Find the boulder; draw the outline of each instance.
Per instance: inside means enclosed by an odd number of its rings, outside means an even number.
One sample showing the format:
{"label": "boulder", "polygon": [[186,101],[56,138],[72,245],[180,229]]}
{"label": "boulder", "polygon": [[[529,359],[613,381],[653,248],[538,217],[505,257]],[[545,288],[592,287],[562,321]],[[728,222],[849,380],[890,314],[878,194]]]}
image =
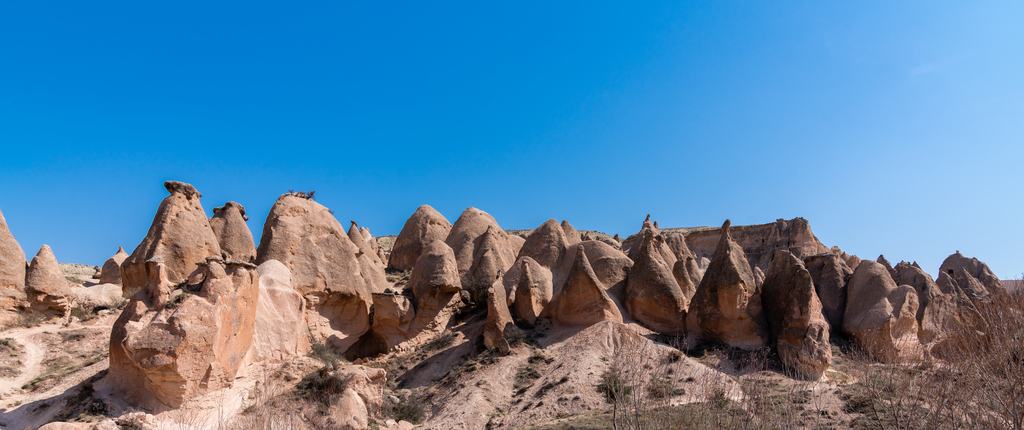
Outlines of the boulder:
{"label": "boulder", "polygon": [[[973,295],[977,297],[984,297],[990,294],[1005,294],[1006,290],[999,278],[995,275],[987,265],[976,258],[968,258],[964,256],[958,251],[945,259],[940,267],[940,272],[945,272],[956,277],[962,277],[964,280],[957,279],[961,286],[968,295]],[[970,283],[963,275],[967,275],[977,281],[983,288],[982,289],[967,287],[963,284]]]}
{"label": "boulder", "polygon": [[169,281],[173,283],[180,283],[186,281],[192,273],[197,271],[197,263],[212,255],[221,256],[221,249],[200,202],[201,195],[192,185],[175,181],[166,181],[163,186],[172,194],[161,202],[147,235],[122,264],[120,270],[125,297],[130,297],[145,285],[152,275],[146,272],[148,260],[161,256]]}
{"label": "boulder", "polygon": [[761,292],[764,310],[771,331],[773,343],[783,364],[794,371],[800,377],[811,380],[817,380],[831,364],[831,347],[829,343],[829,326],[822,314],[822,306],[817,296],[812,277],[801,260],[788,251],[778,250],[769,266]]}
{"label": "boulder", "polygon": [[26,272],[25,291],[29,303],[33,312],[42,314],[46,317],[68,317],[73,306],[71,295],[71,286],[65,278],[56,258],[48,245],[43,245],[32,261]]}
{"label": "boulder", "polygon": [[574,246],[578,244],[583,240],[580,234],[567,220],[563,220],[560,225],[565,237],[568,246]]}
{"label": "boulder", "polygon": [[213,208],[214,215],[209,221],[210,226],[218,240],[219,245],[226,259],[254,262],[256,257],[256,250],[252,234],[245,222],[249,219],[245,214],[245,208],[239,203],[228,201],[224,206]]}
{"label": "boulder", "polygon": [[370,257],[360,258],[360,249],[351,241],[343,228],[328,209],[313,200],[298,193],[287,193],[280,196],[269,212],[257,252],[257,264],[277,259],[291,270],[293,288],[305,298],[308,324],[314,341],[322,341],[339,351],[345,351],[370,329],[370,309],[373,302],[371,294],[376,291],[383,291],[388,285],[382,267],[367,264]]}
{"label": "boulder", "polygon": [[672,273],[672,268],[663,258],[659,248],[659,242],[654,235],[652,229],[645,230],[644,239],[637,250],[633,265],[628,276],[625,298],[625,307],[633,318],[645,326],[660,333],[674,335],[681,335],[685,333],[686,325],[686,311],[689,303]]}
{"label": "boulder", "polygon": [[934,281],[932,277],[925,272],[917,265],[901,261],[893,270],[894,280],[898,285],[908,285],[913,286],[918,297],[919,304],[916,319],[921,322],[927,307],[934,298],[942,294],[938,286]]}
{"label": "boulder", "polygon": [[337,402],[333,407],[337,412],[339,418],[336,428],[340,430],[368,430],[369,416],[365,402],[362,400],[354,390],[350,388],[346,388],[342,393]]}
{"label": "boulder", "polygon": [[291,272],[283,263],[276,260],[268,260],[259,265],[256,270],[259,277],[259,294],[255,319],[253,342],[253,360],[258,361],[282,361],[307,354],[310,350],[309,330],[307,324],[305,299],[292,287]]}
{"label": "boulder", "polygon": [[690,304],[687,319],[688,337],[692,340],[702,339],[721,342],[733,347],[750,350],[766,346],[768,339],[768,329],[762,308],[761,297],[755,285],[754,273],[746,259],[742,248],[733,240],[729,229],[731,221],[727,220],[722,227],[718,246]]}
{"label": "boulder", "polygon": [[487,213],[472,207],[466,209],[455,223],[445,241],[452,249],[455,255],[463,289],[468,291],[474,300],[479,302],[489,289],[498,271],[505,272],[514,263],[520,242],[501,229],[497,222]]}
{"label": "boulder", "polygon": [[70,286],[70,296],[76,305],[86,310],[93,310],[99,308],[116,309],[126,300],[122,294],[122,286],[114,284],[106,284],[102,283],[88,286]]}
{"label": "boulder", "polygon": [[484,345],[488,348],[497,348],[503,345],[506,347],[510,346],[506,337],[507,331],[516,329],[506,301],[506,295],[504,292],[504,288],[499,279],[496,279],[487,295],[487,319],[484,329],[483,337]]}
{"label": "boulder", "polygon": [[530,257],[524,256],[519,259],[517,264],[520,270],[519,280],[515,289],[514,308],[516,315],[533,325],[553,298],[553,287],[551,273]]}
{"label": "boulder", "polygon": [[429,205],[421,205],[406,222],[396,239],[388,261],[388,269],[404,271],[413,269],[424,247],[436,241],[444,241],[448,236],[452,228],[447,219]]}
{"label": "boulder", "polygon": [[556,291],[551,302],[544,312],[544,316],[550,317],[554,323],[566,326],[588,326],[603,321],[611,321],[622,322],[622,317],[617,305],[605,291],[605,287],[598,278],[590,264],[585,253],[585,248],[582,244],[577,246],[574,260],[566,278],[564,285]]}
{"label": "boulder", "polygon": [[859,347],[870,357],[880,361],[889,362],[920,358],[922,351],[917,335],[918,329],[916,315],[919,304],[914,287],[907,285],[898,286],[883,264],[863,259],[853,274],[848,286],[848,298],[843,320],[843,331],[855,340]]}
{"label": "boulder", "polygon": [[218,256],[209,256],[203,266],[203,283],[197,286],[181,286],[170,282],[167,275],[169,271],[160,260],[150,260],[146,272],[152,274],[145,287],[137,292],[114,324],[110,340],[109,376],[130,401],[144,402],[151,397],[172,408],[180,407],[184,401],[210,391],[230,387],[253,345],[259,288],[259,279],[255,266],[250,263],[236,260],[225,262]]}
{"label": "boulder", "polygon": [[11,233],[2,212],[0,212],[0,289],[24,292],[26,275],[26,256],[22,249]]}
{"label": "boulder", "polygon": [[105,262],[101,269],[99,281],[104,284],[112,284],[120,286],[122,285],[122,280],[120,272],[120,265],[128,258],[128,254],[124,251],[122,247],[119,247],[118,251],[110,258]]}
{"label": "boulder", "polygon": [[847,285],[853,273],[852,269],[848,267],[842,258],[832,253],[825,253],[806,257],[804,261],[805,267],[811,275],[818,298],[822,306],[822,312],[829,325],[832,333],[837,334],[841,332],[843,320],[847,299]]}

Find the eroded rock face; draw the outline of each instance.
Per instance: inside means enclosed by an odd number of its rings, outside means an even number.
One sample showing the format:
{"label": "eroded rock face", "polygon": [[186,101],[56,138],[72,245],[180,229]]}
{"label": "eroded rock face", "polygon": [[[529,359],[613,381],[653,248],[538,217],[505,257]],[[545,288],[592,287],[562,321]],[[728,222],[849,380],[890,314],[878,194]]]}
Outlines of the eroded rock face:
{"label": "eroded rock face", "polygon": [[587,326],[603,321],[611,321],[622,322],[622,317],[617,305],[606,292],[606,288],[598,278],[590,264],[585,252],[585,248],[582,244],[577,246],[574,260],[566,278],[564,285],[556,292],[544,315],[549,317],[557,324],[568,326]]}
{"label": "eroded rock face", "polygon": [[48,245],[43,245],[27,269],[25,292],[32,311],[48,317],[60,317],[65,318],[69,316],[73,304],[71,298],[71,287],[65,278],[56,258]]}
{"label": "eroded rock face", "polygon": [[24,292],[26,273],[26,257],[22,249],[11,233],[2,212],[0,212],[0,289],[12,290],[20,292]]}
{"label": "eroded rock face", "polygon": [[942,294],[939,288],[930,275],[924,272],[918,265],[905,262],[900,262],[893,271],[894,275],[894,281],[899,285],[908,285],[912,286],[917,294],[919,302],[918,310],[916,314],[916,318],[920,324],[928,306],[933,299]]}
{"label": "eroded rock face", "polygon": [[[664,262],[670,267],[674,266],[679,257],[689,254],[689,249],[683,249],[673,250],[669,245],[665,237],[658,228],[656,222],[652,222],[648,214],[641,229],[638,233],[627,238],[622,244],[622,248],[628,257],[634,261],[638,260],[638,254],[646,232],[650,231],[656,239],[655,247]],[[672,237],[672,243],[681,244],[685,247],[685,240],[680,237]]]}
{"label": "eroded rock face", "polygon": [[507,332],[516,329],[507,304],[504,288],[499,279],[496,279],[491,288],[487,296],[487,321],[484,327],[483,339],[484,343],[487,348],[497,348],[505,342],[504,346],[509,347],[506,337]]}
{"label": "eroded rock face", "polygon": [[100,282],[104,284],[112,284],[120,286],[122,285],[122,280],[120,272],[120,265],[128,258],[128,254],[124,251],[122,247],[119,247],[118,251],[110,258],[105,262],[101,269],[100,276]]}
{"label": "eroded rock face", "polygon": [[167,278],[168,271],[162,262],[154,260],[147,262],[151,276],[144,288],[137,292],[115,323],[111,334],[110,367],[111,380],[131,399],[155,398],[167,406],[178,407],[186,400],[210,391],[230,386],[253,345],[259,286],[259,277],[253,264],[240,261],[223,262],[218,256],[211,256],[205,265],[203,282],[194,295],[190,287],[179,289]]}
{"label": "eroded rock face", "polygon": [[732,239],[729,228],[731,223],[727,220],[721,230],[719,244],[690,305],[687,317],[688,336],[692,339],[705,339],[718,341],[737,348],[750,350],[765,346],[768,339],[768,330],[761,304],[761,297],[755,285],[754,275],[741,247]]}
{"label": "eroded rock face", "polygon": [[520,243],[501,229],[497,222],[487,213],[472,207],[465,210],[452,228],[445,242],[454,252],[457,261],[463,289],[469,291],[474,300],[481,300],[500,270],[503,274],[516,261],[516,251]]}
{"label": "eroded rock face", "polygon": [[290,269],[278,260],[268,260],[256,268],[259,279],[259,294],[255,320],[253,343],[253,358],[257,361],[282,361],[290,358],[307,354],[310,350],[309,332],[306,317],[306,304],[304,298],[292,286]]}
{"label": "eroded rock face", "polygon": [[779,356],[783,363],[805,379],[815,380],[821,377],[824,372],[831,364],[831,347],[829,343],[829,326],[821,312],[822,307],[815,290],[811,275],[801,260],[788,251],[778,250],[770,265],[762,287],[762,297],[764,309]]}
{"label": "eroded rock face", "polygon": [[293,194],[283,194],[271,209],[265,224],[260,245],[257,251],[257,264],[277,259],[292,271],[292,287],[306,299],[307,319],[314,340],[323,341],[339,351],[345,351],[370,329],[369,311],[373,301],[371,294],[376,291],[382,291],[388,286],[382,267],[368,264],[369,255],[360,260],[360,249],[351,241],[343,228],[326,207],[310,199]]}
{"label": "eroded rock face", "polygon": [[418,344],[425,341],[448,328],[461,303],[460,295],[461,284],[454,252],[442,241],[434,241],[423,249],[413,269],[406,291],[412,291],[412,297],[387,292],[374,294],[374,311],[372,337],[364,338],[363,355],[372,355],[401,349],[405,343]]}
{"label": "eroded rock face", "polygon": [[115,309],[126,300],[122,294],[121,285],[100,283],[89,287],[72,285],[70,288],[70,296],[75,305],[87,310],[92,310],[98,307],[103,307],[109,309]]}
{"label": "eroded rock face", "polygon": [[[953,276],[968,295],[973,299],[983,299],[992,294],[1005,294],[1005,289],[1000,281],[987,265],[976,258],[967,258],[958,251],[945,259],[940,267],[940,272],[945,272]],[[974,283],[966,278],[970,277],[984,288],[977,288]]]}
{"label": "eroded rock face", "polygon": [[688,303],[692,299],[703,276],[703,272],[696,261],[692,256],[688,256],[677,261],[672,270],[673,275],[682,292]]}
{"label": "eroded rock face", "polygon": [[245,214],[245,208],[239,203],[228,201],[224,206],[213,209],[214,215],[209,221],[211,227],[224,254],[226,259],[254,262],[256,257],[256,249],[252,235],[246,223],[248,218]]}
{"label": "eroded rock face", "polygon": [[528,256],[519,258],[518,263],[520,271],[519,281],[514,291],[515,295],[514,306],[516,315],[533,325],[553,298],[553,287],[551,273]]}
{"label": "eroded rock face", "polygon": [[406,222],[396,239],[388,261],[388,268],[401,271],[412,270],[424,247],[435,241],[445,241],[449,234],[452,227],[449,221],[432,207],[428,205],[421,205]]}
{"label": "eroded rock face", "polygon": [[[807,220],[799,217],[791,220],[780,219],[773,223],[767,224],[731,227],[730,234],[734,241],[744,250],[746,258],[755,267],[766,270],[775,251],[779,249],[788,250],[799,258],[830,252],[814,235]],[[686,241],[689,248],[697,257],[711,257],[716,250],[721,233],[714,229],[678,229],[686,231]]]}
{"label": "eroded rock face", "polygon": [[578,244],[583,240],[580,234],[567,220],[563,220],[560,226],[565,236],[566,240],[568,246],[574,246]]}
{"label": "eroded rock face", "polygon": [[822,313],[829,324],[832,333],[841,333],[843,318],[845,311],[847,299],[847,285],[853,273],[852,269],[848,267],[841,257],[832,253],[826,253],[806,257],[804,261],[805,267],[812,276],[817,295],[822,306]]}
{"label": "eroded rock face", "polygon": [[865,260],[859,264],[852,277],[848,286],[848,299],[843,321],[843,331],[854,339],[862,350],[875,359],[881,361],[897,361],[921,357],[922,350],[917,336],[918,326],[916,318],[917,309],[919,305],[917,295],[913,287],[908,285],[897,286],[888,271],[882,264],[873,261]]}
{"label": "eroded rock face", "polygon": [[628,277],[625,298],[625,305],[631,316],[645,326],[655,331],[666,334],[681,335],[685,333],[686,325],[686,311],[689,303],[672,273],[672,268],[663,258],[652,230],[648,229],[644,234],[644,238],[638,249],[634,263]]}
{"label": "eroded rock face", "polygon": [[201,195],[192,185],[175,181],[166,181],[163,186],[172,194],[161,202],[147,235],[128,258],[121,265],[122,284],[126,297],[130,297],[138,290],[145,286],[149,278],[146,262],[160,255],[166,268],[168,279],[174,283],[184,282],[197,269],[197,263],[212,255],[221,256],[221,249],[200,202]]}

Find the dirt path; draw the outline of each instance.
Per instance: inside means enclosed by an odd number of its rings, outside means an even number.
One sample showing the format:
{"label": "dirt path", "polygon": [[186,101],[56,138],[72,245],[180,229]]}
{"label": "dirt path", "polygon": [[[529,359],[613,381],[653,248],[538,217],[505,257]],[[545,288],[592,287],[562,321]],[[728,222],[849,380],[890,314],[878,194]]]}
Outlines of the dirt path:
{"label": "dirt path", "polygon": [[0,398],[7,400],[13,400],[11,394],[16,391],[20,390],[23,385],[33,380],[40,372],[41,363],[46,353],[45,346],[30,337],[45,331],[58,331],[61,327],[56,324],[45,324],[37,327],[4,333],[4,337],[8,337],[24,347],[25,353],[19,375],[11,379],[0,379]]}

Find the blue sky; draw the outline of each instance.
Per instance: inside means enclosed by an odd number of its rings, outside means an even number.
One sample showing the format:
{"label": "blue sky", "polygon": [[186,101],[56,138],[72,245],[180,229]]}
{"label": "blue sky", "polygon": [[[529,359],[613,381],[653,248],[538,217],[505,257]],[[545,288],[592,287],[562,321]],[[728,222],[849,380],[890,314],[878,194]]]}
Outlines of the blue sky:
{"label": "blue sky", "polygon": [[806,217],[820,240],[866,258],[917,261],[932,274],[955,249],[986,261],[1001,278],[1019,277],[1024,270],[1024,186],[1024,2],[746,2],[410,3],[130,2],[0,2],[0,208],[29,258],[46,242],[61,261],[100,264],[121,245],[130,252],[144,237],[168,180],[189,181],[201,191],[207,212],[231,199],[246,205],[256,239],[275,197],[289,189],[310,190],[346,224],[352,218],[378,235],[396,234],[417,206],[430,203],[453,222],[465,207],[474,206],[493,214],[504,228],[533,228],[549,218],[567,219],[577,227],[627,235],[637,231],[646,213],[666,226],[766,223],[779,218]]}

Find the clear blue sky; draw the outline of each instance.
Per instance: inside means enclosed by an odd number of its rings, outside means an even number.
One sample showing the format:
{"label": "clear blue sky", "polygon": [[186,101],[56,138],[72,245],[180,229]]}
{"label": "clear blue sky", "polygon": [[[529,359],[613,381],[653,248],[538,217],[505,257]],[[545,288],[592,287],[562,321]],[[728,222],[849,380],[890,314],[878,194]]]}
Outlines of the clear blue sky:
{"label": "clear blue sky", "polygon": [[944,257],[957,250],[986,261],[1001,278],[1019,277],[1024,267],[1024,2],[937,2],[593,2],[407,2],[216,2],[83,2],[0,1],[0,207],[29,258],[46,242],[61,261],[101,265],[121,244],[130,252],[142,239],[165,192],[161,183],[172,178],[196,185],[207,212],[231,199],[245,205],[257,241],[266,215],[278,195],[290,189],[310,190],[345,223],[353,218],[377,235],[396,234],[419,204],[432,205],[453,222],[468,205],[490,212],[504,228],[534,228],[548,218],[568,219],[578,228],[631,235],[649,212],[663,226],[747,224],[804,216],[822,241],[867,258],[918,261],[933,275]]}

